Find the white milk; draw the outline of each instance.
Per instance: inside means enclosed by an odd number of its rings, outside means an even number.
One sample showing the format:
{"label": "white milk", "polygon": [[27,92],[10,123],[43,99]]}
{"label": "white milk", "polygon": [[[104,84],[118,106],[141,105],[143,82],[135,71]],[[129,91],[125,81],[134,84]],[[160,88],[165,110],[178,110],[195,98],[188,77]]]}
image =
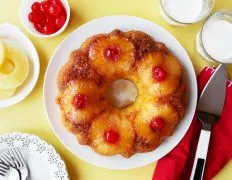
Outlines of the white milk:
{"label": "white milk", "polygon": [[190,23],[196,20],[199,16],[202,10],[203,6],[203,0],[166,0],[165,3],[165,9],[170,16],[177,21],[185,23]]}
{"label": "white milk", "polygon": [[229,21],[221,20],[216,20],[207,25],[204,29],[202,33],[202,39],[204,46],[205,49],[210,56],[216,60],[218,60],[225,63],[229,62],[229,58],[230,58],[230,62],[231,64],[232,52],[232,23],[227,22]]}

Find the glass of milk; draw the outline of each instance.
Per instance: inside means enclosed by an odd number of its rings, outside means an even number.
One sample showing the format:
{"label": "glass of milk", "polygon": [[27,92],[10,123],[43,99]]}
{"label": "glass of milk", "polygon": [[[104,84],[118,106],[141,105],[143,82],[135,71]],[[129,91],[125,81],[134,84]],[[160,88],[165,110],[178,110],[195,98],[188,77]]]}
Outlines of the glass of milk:
{"label": "glass of milk", "polygon": [[232,63],[232,11],[227,10],[223,10],[216,13],[207,19],[202,28],[198,34],[196,40],[196,49],[198,53],[208,60],[215,61],[220,63],[224,63],[228,64]]}
{"label": "glass of milk", "polygon": [[207,17],[210,13],[212,9],[214,4],[214,0],[160,0],[161,15],[169,24],[178,26],[190,24],[198,22],[202,20]]}

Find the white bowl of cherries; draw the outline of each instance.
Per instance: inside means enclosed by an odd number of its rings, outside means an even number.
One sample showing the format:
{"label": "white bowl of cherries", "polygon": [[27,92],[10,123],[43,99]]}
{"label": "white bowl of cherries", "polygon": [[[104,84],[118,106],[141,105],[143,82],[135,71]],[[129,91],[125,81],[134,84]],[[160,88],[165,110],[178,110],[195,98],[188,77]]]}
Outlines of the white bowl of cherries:
{"label": "white bowl of cherries", "polygon": [[69,4],[67,0],[23,0],[20,12],[20,15],[22,23],[27,30],[27,31],[33,35],[41,38],[45,38],[54,37],[60,34],[64,31],[68,24],[70,17],[70,8]]}

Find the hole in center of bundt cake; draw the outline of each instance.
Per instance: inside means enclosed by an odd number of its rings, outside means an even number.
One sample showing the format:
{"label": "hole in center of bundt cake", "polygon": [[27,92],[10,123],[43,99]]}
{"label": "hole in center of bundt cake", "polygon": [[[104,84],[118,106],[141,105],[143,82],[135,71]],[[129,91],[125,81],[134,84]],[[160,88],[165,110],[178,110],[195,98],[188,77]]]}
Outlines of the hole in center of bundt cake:
{"label": "hole in center of bundt cake", "polygon": [[106,92],[106,97],[109,103],[113,106],[117,108],[122,108],[130,105],[134,103],[138,94],[137,89],[133,82],[123,79],[118,79],[111,83]]}

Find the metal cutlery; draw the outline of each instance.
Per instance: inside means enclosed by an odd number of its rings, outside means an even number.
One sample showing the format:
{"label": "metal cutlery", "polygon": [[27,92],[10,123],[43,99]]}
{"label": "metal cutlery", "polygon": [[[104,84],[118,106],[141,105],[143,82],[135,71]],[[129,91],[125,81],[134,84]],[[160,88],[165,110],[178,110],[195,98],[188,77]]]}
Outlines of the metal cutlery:
{"label": "metal cutlery", "polygon": [[18,171],[16,169],[6,165],[5,163],[1,162],[0,163],[0,179],[9,180],[20,180],[20,176]]}
{"label": "metal cutlery", "polygon": [[21,153],[19,149],[17,148],[14,148],[10,149],[3,153],[0,157],[0,161],[4,162],[5,164],[10,166],[16,169],[20,172],[20,179],[22,180],[26,180],[28,176],[28,169]]}
{"label": "metal cutlery", "polygon": [[204,171],[206,160],[208,149],[212,126],[216,123],[220,116],[223,109],[225,99],[226,89],[226,71],[225,66],[221,64],[216,70],[206,85],[199,99],[198,106],[197,104],[198,116],[199,120],[202,122],[203,126],[201,131],[197,148],[195,158],[191,175],[190,180],[201,180],[203,179]]}

